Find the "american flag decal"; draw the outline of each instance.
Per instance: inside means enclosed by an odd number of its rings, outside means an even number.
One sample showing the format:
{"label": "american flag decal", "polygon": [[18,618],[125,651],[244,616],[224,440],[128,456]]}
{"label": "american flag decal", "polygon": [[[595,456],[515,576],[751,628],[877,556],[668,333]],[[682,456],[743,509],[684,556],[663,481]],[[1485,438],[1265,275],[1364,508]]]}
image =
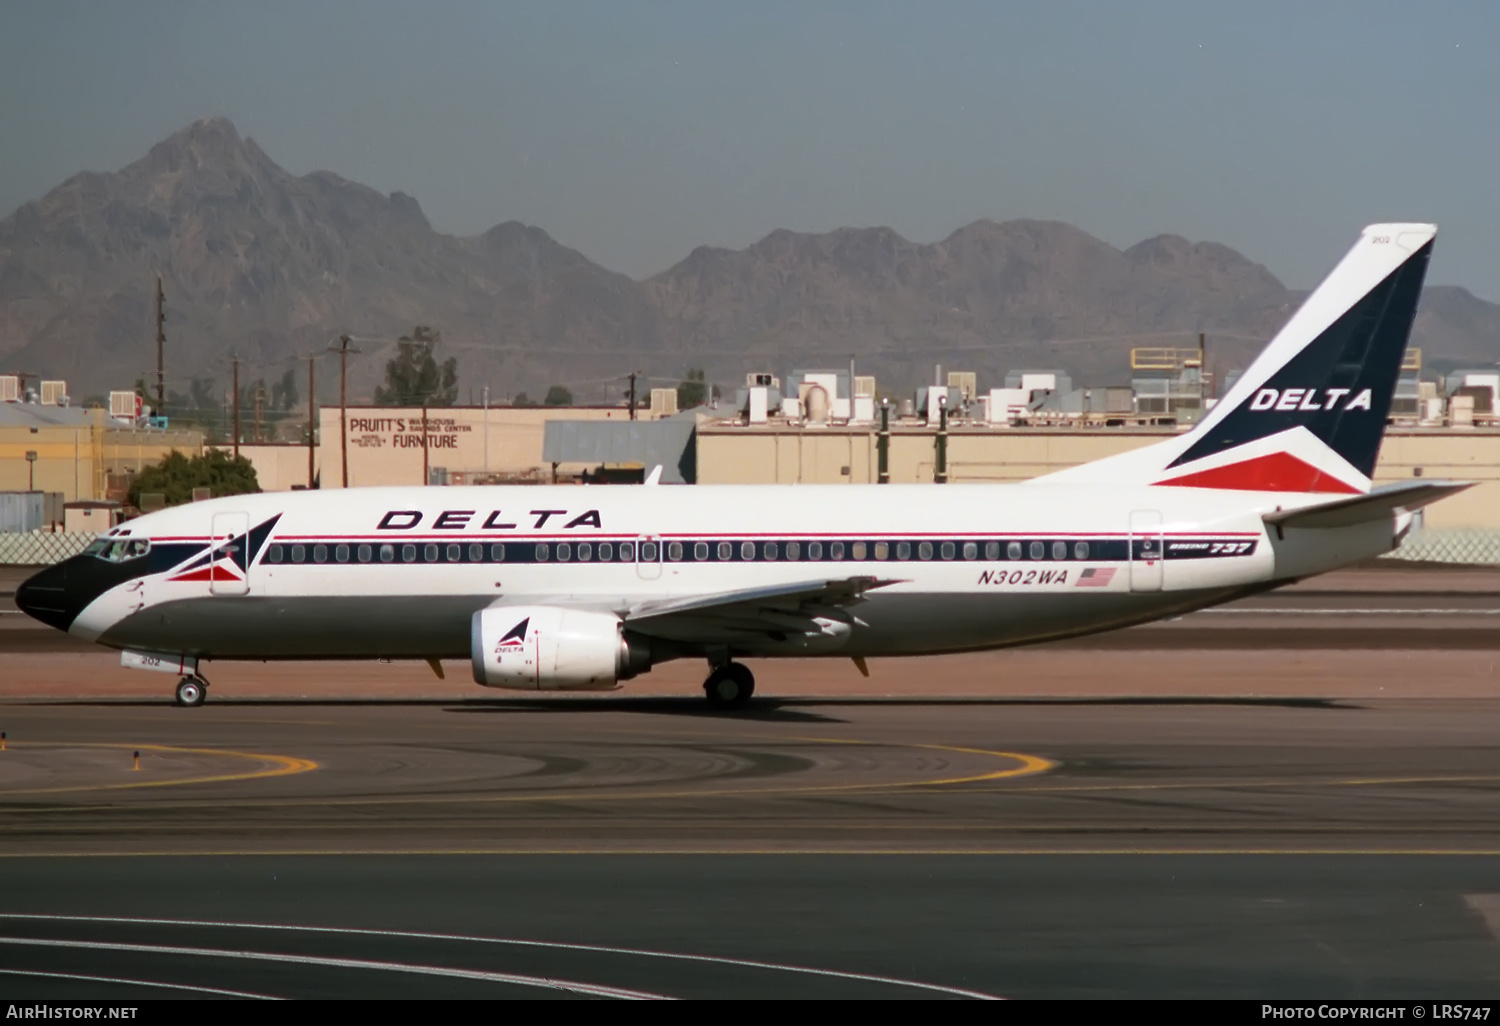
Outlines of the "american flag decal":
{"label": "american flag decal", "polygon": [[1092,567],[1084,569],[1075,583],[1075,587],[1105,587],[1109,585],[1118,568],[1112,567]]}

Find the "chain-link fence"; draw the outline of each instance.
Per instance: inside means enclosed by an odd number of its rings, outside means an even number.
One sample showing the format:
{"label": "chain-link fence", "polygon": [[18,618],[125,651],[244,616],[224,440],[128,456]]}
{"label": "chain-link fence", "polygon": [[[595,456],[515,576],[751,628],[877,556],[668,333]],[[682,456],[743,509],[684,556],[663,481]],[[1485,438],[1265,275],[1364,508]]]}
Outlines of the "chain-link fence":
{"label": "chain-link fence", "polygon": [[1434,529],[1416,530],[1407,535],[1400,547],[1383,558],[1402,560],[1471,565],[1500,565],[1500,531],[1474,528],[1470,529]]}
{"label": "chain-link fence", "polygon": [[97,536],[92,533],[57,533],[38,531],[0,533],[0,565],[46,565],[55,563],[82,552]]}

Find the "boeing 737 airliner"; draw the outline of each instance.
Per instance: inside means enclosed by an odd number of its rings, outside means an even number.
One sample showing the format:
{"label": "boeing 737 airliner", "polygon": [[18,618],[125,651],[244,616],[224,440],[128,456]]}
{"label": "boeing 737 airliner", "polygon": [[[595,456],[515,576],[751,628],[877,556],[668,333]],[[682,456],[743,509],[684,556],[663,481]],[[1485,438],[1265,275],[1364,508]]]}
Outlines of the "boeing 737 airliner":
{"label": "boeing 737 airliner", "polygon": [[610,689],[668,659],[705,659],[709,702],[732,707],[749,700],[755,681],[741,659],[796,655],[864,659],[998,648],[1104,631],[1183,614],[1340,567],[1393,549],[1418,508],[1468,485],[1426,480],[1373,488],[1371,479],[1436,232],[1429,224],[1372,225],[1196,429],[1151,446],[1020,484],[951,486],[419,487],[241,495],[180,506],[130,521],[97,540],[85,553],[34,575],[17,590],[17,605],[42,622],[121,651],[124,665],[179,674],[178,703],[197,706],[206,695],[203,663],[212,660],[421,659],[469,658],[479,685],[523,689]]}

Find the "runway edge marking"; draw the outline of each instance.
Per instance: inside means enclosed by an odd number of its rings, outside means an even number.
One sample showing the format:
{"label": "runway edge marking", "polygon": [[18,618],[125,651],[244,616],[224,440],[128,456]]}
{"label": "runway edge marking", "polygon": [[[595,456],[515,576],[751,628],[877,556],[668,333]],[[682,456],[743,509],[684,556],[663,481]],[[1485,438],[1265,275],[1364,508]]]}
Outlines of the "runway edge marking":
{"label": "runway edge marking", "polygon": [[931,991],[981,1000],[1004,1000],[996,995],[946,985],[886,976],[729,957],[590,944],[436,933],[423,931],[375,930],[345,927],[325,927],[297,924],[279,924],[157,918],[58,915],[17,913],[0,913],[0,920],[79,922],[142,925],[163,925],[294,932],[307,932],[340,935],[396,937],[412,939],[437,940],[601,953],[739,966],[800,974],[857,980]]}

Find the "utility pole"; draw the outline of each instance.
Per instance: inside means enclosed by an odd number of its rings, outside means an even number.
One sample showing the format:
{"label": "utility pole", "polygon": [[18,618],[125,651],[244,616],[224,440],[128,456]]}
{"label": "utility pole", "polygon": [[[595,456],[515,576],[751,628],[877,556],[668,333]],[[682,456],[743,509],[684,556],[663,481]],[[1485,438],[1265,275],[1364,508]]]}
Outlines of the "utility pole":
{"label": "utility pole", "polygon": [[890,479],[889,470],[889,449],[890,441],[889,418],[890,405],[888,399],[883,399],[880,408],[880,426],[877,438],[877,484],[889,484]]}
{"label": "utility pole", "polygon": [[422,451],[423,459],[422,484],[425,488],[430,482],[429,456],[428,445],[428,419],[427,398],[424,394],[421,411],[422,429]]}
{"label": "utility pole", "polygon": [[628,404],[629,402],[629,419],[632,421],[636,420],[636,381],[641,372],[639,371],[633,371],[628,375],[629,381]]}
{"label": "utility pole", "polygon": [[316,355],[309,355],[308,415],[308,475],[307,486],[309,490],[315,488],[315,440],[316,436],[315,425],[315,367]]}
{"label": "utility pole", "polygon": [[231,357],[232,368],[233,414],[233,455],[237,461],[240,455],[239,449],[241,429],[240,424],[240,397],[238,383],[238,367],[239,361],[237,357]]}
{"label": "utility pole", "polygon": [[947,396],[939,396],[939,425],[935,441],[936,445],[936,453],[934,483],[939,484],[944,484],[948,483],[947,450],[948,433],[947,429],[948,421]]}
{"label": "utility pole", "polygon": [[254,407],[254,444],[260,444],[262,440],[261,432],[262,414],[262,405],[264,397],[264,388],[258,381],[253,393]]}
{"label": "utility pole", "polygon": [[156,284],[156,296],[157,388],[156,417],[162,417],[164,412],[164,363],[163,354],[165,338],[164,329],[165,314],[164,309],[164,295],[162,277],[158,274]]}
{"label": "utility pole", "polygon": [[1206,333],[1199,332],[1198,338],[1200,381],[1200,413],[1206,405],[1207,391],[1206,339]]}
{"label": "utility pole", "polygon": [[340,355],[340,433],[342,472],[341,487],[349,487],[347,443],[347,408],[346,385],[347,355],[358,354],[360,350],[350,348],[351,339],[349,335],[343,333],[340,337],[338,347],[329,346],[329,351],[336,352]]}

